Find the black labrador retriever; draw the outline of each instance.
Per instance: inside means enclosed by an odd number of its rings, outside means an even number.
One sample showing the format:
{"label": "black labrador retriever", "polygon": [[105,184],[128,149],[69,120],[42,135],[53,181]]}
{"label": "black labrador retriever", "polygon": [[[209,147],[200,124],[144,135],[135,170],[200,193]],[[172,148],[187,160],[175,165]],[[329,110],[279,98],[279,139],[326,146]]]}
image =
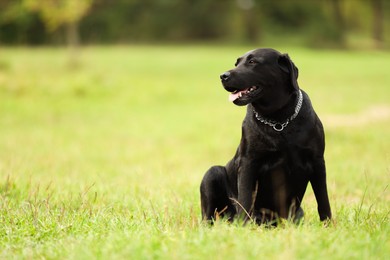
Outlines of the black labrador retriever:
{"label": "black labrador retriever", "polygon": [[233,159],[228,162],[226,166],[214,166],[209,169],[204,176],[200,186],[202,218],[211,222],[220,217],[224,217],[232,221],[235,217],[245,221],[251,220],[259,224],[276,224],[280,218],[289,219],[297,223],[303,216],[303,211],[300,206],[309,181],[311,183],[317,203],[320,221],[331,219],[331,211],[327,191],[324,155],[325,144],[323,127],[311,104],[309,97],[304,91],[300,89],[297,82],[298,70],[287,54],[283,54],[273,49],[263,48],[251,51],[238,58],[234,68],[220,75],[223,86],[230,93],[229,100],[235,104],[241,106],[247,105],[247,113],[242,125],[242,135],[240,144]]}

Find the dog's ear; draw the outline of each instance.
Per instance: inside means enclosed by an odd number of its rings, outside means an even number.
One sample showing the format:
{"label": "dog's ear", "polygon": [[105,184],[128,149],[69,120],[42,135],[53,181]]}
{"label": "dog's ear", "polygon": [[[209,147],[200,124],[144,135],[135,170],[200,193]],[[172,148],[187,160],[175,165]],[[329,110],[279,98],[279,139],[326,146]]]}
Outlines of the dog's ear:
{"label": "dog's ear", "polygon": [[289,74],[291,83],[293,87],[297,90],[299,89],[298,82],[297,83],[298,73],[298,69],[287,54],[282,54],[278,59],[278,64],[282,71]]}

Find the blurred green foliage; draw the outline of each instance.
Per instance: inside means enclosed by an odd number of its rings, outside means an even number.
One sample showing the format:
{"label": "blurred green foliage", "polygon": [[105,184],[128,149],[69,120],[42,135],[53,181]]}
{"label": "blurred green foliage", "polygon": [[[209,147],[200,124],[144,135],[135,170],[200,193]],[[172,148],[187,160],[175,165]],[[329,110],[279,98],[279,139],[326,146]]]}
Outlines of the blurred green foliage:
{"label": "blurred green foliage", "polygon": [[[284,41],[315,47],[346,47],[350,46],[369,47],[385,47],[390,45],[386,29],[390,24],[388,15],[390,8],[390,1],[379,0],[220,0],[93,0],[88,1],[88,12],[79,12],[77,28],[82,42],[88,44],[115,43],[211,41],[229,43],[264,43]],[[47,30],[47,22],[56,18],[58,13],[64,14],[63,10],[56,10],[51,7],[56,6],[60,9],[67,5],[62,3],[81,2],[74,0],[51,0],[39,1],[44,11],[48,5],[52,9],[44,15],[36,9],[29,8],[28,2],[38,2],[34,0],[0,0],[0,44],[62,44],[68,41],[66,22],[54,30]]]}

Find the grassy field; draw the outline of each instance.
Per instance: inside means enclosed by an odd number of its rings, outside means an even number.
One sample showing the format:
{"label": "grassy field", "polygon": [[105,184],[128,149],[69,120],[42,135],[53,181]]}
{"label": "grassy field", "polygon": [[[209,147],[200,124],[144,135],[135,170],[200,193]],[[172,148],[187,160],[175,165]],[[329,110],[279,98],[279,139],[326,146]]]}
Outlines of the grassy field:
{"label": "grassy field", "polygon": [[287,223],[275,229],[252,226],[242,226],[220,222],[211,228],[202,224],[200,217],[199,184],[204,173],[213,164],[224,164],[232,157],[240,140],[240,125],[246,109],[229,104],[227,94],[221,87],[218,75],[233,66],[236,57],[249,49],[245,47],[187,46],[119,46],[115,47],[90,47],[83,50],[79,67],[71,69],[67,65],[67,51],[62,49],[0,48],[0,259],[11,259],[259,259],[265,257],[273,259],[388,259],[390,252],[389,223],[390,201],[389,185],[390,173],[390,52],[326,51],[280,48],[284,52],[288,52],[300,70],[299,85],[310,94],[313,103],[326,128],[328,184],[334,220],[330,227],[324,228],[319,221],[313,191],[309,187],[302,204],[306,214],[303,224],[297,226]]}

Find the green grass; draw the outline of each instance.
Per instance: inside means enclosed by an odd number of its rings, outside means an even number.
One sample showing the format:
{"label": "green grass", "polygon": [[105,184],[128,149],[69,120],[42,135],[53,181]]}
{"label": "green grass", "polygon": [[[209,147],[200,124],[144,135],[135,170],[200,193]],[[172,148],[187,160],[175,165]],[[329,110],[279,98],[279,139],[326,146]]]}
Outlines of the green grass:
{"label": "green grass", "polygon": [[83,50],[80,65],[74,69],[67,68],[67,51],[60,49],[0,48],[0,258],[99,259],[257,259],[265,257],[276,259],[386,259],[390,253],[389,226],[390,120],[388,116],[361,124],[332,124],[332,115],[348,115],[354,122],[365,110],[379,106],[390,108],[390,52],[326,51],[280,48],[288,52],[300,70],[299,85],[308,92],[320,117],[326,117],[328,186],[335,221],[327,229],[319,223],[313,191],[309,187],[302,204],[306,214],[303,225],[295,226],[288,223],[275,229],[218,222],[212,229],[200,222],[199,184],[204,173],[213,164],[224,164],[232,157],[239,142],[241,121],[246,110],[228,103],[226,93],[219,84],[218,74],[233,66],[236,57],[249,49],[244,47],[182,46],[119,46],[115,47],[91,47]]}

